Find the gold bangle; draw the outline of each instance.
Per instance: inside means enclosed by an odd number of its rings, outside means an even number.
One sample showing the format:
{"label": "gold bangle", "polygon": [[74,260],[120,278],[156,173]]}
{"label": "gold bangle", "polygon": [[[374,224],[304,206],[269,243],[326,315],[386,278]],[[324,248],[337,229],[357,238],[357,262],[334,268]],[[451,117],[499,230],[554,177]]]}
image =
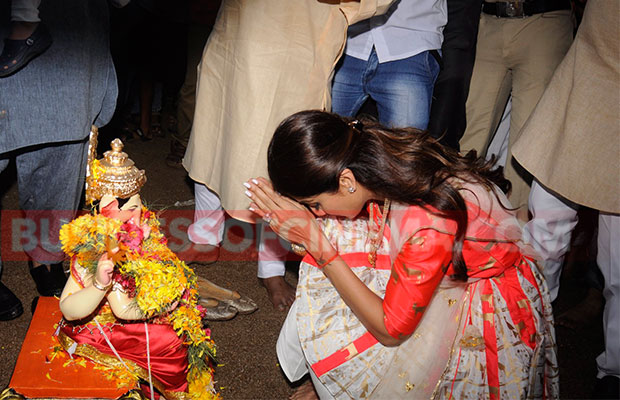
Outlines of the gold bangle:
{"label": "gold bangle", "polygon": [[291,247],[294,253],[295,253],[298,255],[303,257],[304,256],[307,254],[307,251],[304,246],[296,243],[292,243],[291,241]]}
{"label": "gold bangle", "polygon": [[112,279],[109,284],[105,286],[101,285],[96,279],[97,278],[93,278],[93,286],[97,289],[101,291],[107,292],[109,290],[113,283]]}

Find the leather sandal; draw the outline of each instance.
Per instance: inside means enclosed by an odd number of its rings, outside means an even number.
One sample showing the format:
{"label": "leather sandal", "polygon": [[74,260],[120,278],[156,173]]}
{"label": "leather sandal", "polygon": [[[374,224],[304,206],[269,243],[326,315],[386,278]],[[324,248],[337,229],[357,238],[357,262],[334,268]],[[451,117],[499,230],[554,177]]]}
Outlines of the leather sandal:
{"label": "leather sandal", "polygon": [[240,315],[250,314],[257,310],[258,308],[257,304],[251,299],[245,296],[241,296],[240,298],[236,299],[231,299],[219,300],[222,302],[228,304],[236,309]]}
{"label": "leather sandal", "polygon": [[23,40],[5,39],[5,43],[2,54],[0,56],[0,77],[6,77],[15,73],[28,64],[32,60],[47,50],[53,42],[52,38],[47,28],[43,23],[39,23],[35,30],[28,38]]}
{"label": "leather sandal", "polygon": [[[236,309],[230,305],[223,302],[218,301],[214,299],[204,299],[200,298],[197,303],[201,305],[207,310],[202,320],[217,321],[224,321],[229,320],[235,317],[239,313]],[[214,307],[214,301],[216,305]]]}

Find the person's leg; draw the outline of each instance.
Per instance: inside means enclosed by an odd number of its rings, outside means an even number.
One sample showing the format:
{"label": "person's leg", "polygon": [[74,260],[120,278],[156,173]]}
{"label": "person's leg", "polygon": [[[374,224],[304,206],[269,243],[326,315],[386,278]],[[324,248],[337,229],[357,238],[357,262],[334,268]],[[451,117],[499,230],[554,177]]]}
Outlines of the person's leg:
{"label": "person's leg", "polygon": [[284,279],[285,271],[285,259],[290,250],[290,245],[286,242],[282,241],[267,224],[261,224],[261,229],[259,242],[258,263],[258,271],[257,276],[268,292],[268,296],[274,307],[280,310],[285,310],[292,304],[295,299],[295,289]]}
{"label": "person's leg", "polygon": [[219,197],[205,185],[195,181],[194,185],[195,203],[194,222],[188,228],[188,238],[192,243],[219,246],[223,240],[225,219],[224,214]]}
{"label": "person's leg", "polygon": [[59,295],[63,288],[66,280],[62,265],[65,256],[61,249],[59,238],[60,227],[73,219],[80,203],[84,185],[87,159],[88,139],[81,141],[37,146],[16,154],[17,177],[20,207],[28,220],[33,221],[39,234],[35,243],[24,249],[31,260],[31,275],[37,284],[37,288],[42,295]]}
{"label": "person's leg", "polygon": [[367,61],[344,55],[336,68],[333,80],[332,93],[332,112],[347,117],[354,117],[367,99],[368,95],[365,91],[364,87],[368,74],[369,65],[373,64],[377,65],[376,53],[373,51],[369,60]]}
{"label": "person's leg", "polygon": [[487,149],[485,156],[488,159],[495,155],[496,160],[494,165],[505,167],[508,153],[508,146],[510,126],[510,118],[512,106],[511,98],[509,98],[503,113],[499,124]]}
{"label": "person's leg", "polygon": [[11,5],[11,22],[26,22],[37,23],[41,21],[39,17],[39,7],[41,0],[12,0]]}
{"label": "person's leg", "polygon": [[444,39],[442,46],[442,61],[443,67],[438,76],[433,93],[433,99],[428,129],[432,136],[436,138],[441,138],[441,143],[459,151],[459,140],[463,136],[466,126],[465,106],[468,94],[474,65],[477,36],[480,17],[480,2],[476,0],[447,0],[448,22],[443,31]]}
{"label": "person's leg", "polygon": [[541,97],[557,66],[561,62],[572,43],[573,33],[573,24],[571,19],[570,10],[547,13],[531,16],[516,24],[511,24],[511,29],[506,30],[506,35],[511,39],[511,43],[528,44],[523,46],[515,45],[506,49],[506,59],[512,70],[513,77],[512,94],[512,105],[508,153],[509,157],[506,164],[505,175],[512,183],[512,190],[508,197],[514,207],[523,207],[520,211],[520,220],[527,221],[527,203],[530,190],[530,176],[516,161],[511,155],[512,146],[518,139],[523,126]]}
{"label": "person's leg", "polygon": [[41,239],[34,248],[25,251],[35,263],[47,264],[61,262],[65,257],[58,240],[59,231],[62,225],[73,219],[80,203],[85,180],[88,144],[88,140],[37,146],[16,155],[17,178],[19,195],[19,202],[21,209],[25,211],[26,217],[35,221],[41,218],[47,219],[45,223],[49,222],[49,232],[42,232]]}
{"label": "person's leg", "polygon": [[399,127],[415,127],[419,129],[427,129],[433,89],[440,67],[438,61],[429,50],[405,59],[378,64],[376,72],[368,81],[367,90],[371,97],[376,101],[380,122],[387,125]]}
{"label": "person's leg", "polygon": [[188,39],[187,66],[184,82],[179,92],[179,96],[176,116],[177,120],[176,132],[172,134],[170,152],[166,159],[167,164],[173,167],[182,168],[181,162],[187,146],[193,122],[195,104],[197,73],[197,67],[200,62],[204,46],[212,28],[211,26],[193,24],[188,27]]}
{"label": "person's leg", "polygon": [[466,104],[467,127],[464,134],[459,143],[461,152],[465,153],[471,150],[476,150],[479,156],[484,156],[486,150],[503,112],[510,92],[511,76],[503,61],[503,21],[499,18],[482,14],[480,21],[477,41],[475,62],[471,80],[470,89]]}
{"label": "person's leg", "polygon": [[526,223],[523,229],[523,241],[533,247],[543,259],[544,273],[549,290],[551,302],[556,299],[558,293],[564,257],[569,250],[572,232],[577,222],[577,205],[548,190],[535,180],[532,187],[529,199],[529,209],[534,217]]}
{"label": "person's leg", "polygon": [[620,259],[620,215],[600,213],[598,231],[598,247],[597,262],[605,280],[603,294],[606,300],[603,317],[605,344],[605,351],[597,357],[598,378],[615,377],[609,381],[615,384],[615,392],[607,392],[618,396],[618,380],[620,376]]}
{"label": "person's leg", "polygon": [[[2,274],[2,261],[0,255],[0,321],[5,321],[14,319],[20,316],[23,312],[23,308],[22,304],[12,291],[1,282]],[[9,158],[0,158],[0,173],[5,170],[9,163]]]}
{"label": "person's leg", "polygon": [[50,46],[52,42],[52,38],[46,26],[40,22],[38,6],[41,0],[13,0],[11,6],[11,28],[0,56],[0,78],[8,76],[16,72],[25,66],[34,58],[46,51]]}
{"label": "person's leg", "polygon": [[206,264],[210,264],[216,262],[219,257],[220,245],[223,240],[225,225],[225,215],[219,197],[202,183],[194,182],[194,188],[195,202],[194,219],[193,223],[188,227],[187,234],[187,238],[178,250],[178,257],[187,263]]}

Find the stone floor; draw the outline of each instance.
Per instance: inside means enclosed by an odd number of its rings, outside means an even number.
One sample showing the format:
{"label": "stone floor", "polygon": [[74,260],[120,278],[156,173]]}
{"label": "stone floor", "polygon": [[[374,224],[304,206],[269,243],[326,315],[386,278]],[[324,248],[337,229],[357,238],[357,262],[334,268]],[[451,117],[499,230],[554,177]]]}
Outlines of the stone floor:
{"label": "stone floor", "polygon": [[[239,259],[222,260],[210,266],[197,268],[197,273],[224,287],[235,289],[255,300],[260,309],[251,315],[238,316],[227,322],[211,322],[212,334],[218,346],[219,364],[216,375],[217,385],[223,397],[227,399],[285,399],[295,390],[281,373],[275,353],[275,345],[285,313],[274,310],[267,298],[265,289],[260,286],[256,277],[256,251],[251,251]],[[168,139],[156,138],[150,142],[130,141],[124,148],[139,168],[146,170],[148,180],[141,194],[151,209],[160,210],[191,210],[192,188],[184,170],[169,168],[164,161],[168,148]],[[594,385],[596,369],[594,358],[603,349],[602,325],[599,318],[575,331],[560,326],[556,328],[561,374],[561,399],[587,399]],[[1,280],[15,292],[24,304],[25,312],[20,318],[7,322],[0,322],[0,390],[8,385],[19,350],[31,318],[30,305],[36,294],[35,286],[28,273],[26,262],[6,260]],[[585,293],[585,289],[580,269],[585,263],[577,257],[573,268],[566,271],[559,297],[553,306],[556,316],[578,303]],[[17,210],[17,190],[13,174],[9,171],[0,177],[0,192],[3,210]],[[227,233],[227,241],[238,243],[240,230],[231,229]],[[286,279],[294,285],[296,281],[295,270],[287,271]]]}

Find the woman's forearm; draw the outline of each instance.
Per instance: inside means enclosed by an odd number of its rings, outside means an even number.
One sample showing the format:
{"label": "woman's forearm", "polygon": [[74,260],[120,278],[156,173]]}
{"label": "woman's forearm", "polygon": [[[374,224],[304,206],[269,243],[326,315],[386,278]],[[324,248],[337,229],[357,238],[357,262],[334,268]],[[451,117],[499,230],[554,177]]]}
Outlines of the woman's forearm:
{"label": "woman's forearm", "polygon": [[340,256],[323,268],[323,272],[328,278],[339,293],[343,300],[351,309],[357,317],[371,334],[385,346],[395,346],[401,344],[402,340],[396,339],[389,334],[384,323],[384,313],[382,305],[383,300],[368,288],[351,270]]}

